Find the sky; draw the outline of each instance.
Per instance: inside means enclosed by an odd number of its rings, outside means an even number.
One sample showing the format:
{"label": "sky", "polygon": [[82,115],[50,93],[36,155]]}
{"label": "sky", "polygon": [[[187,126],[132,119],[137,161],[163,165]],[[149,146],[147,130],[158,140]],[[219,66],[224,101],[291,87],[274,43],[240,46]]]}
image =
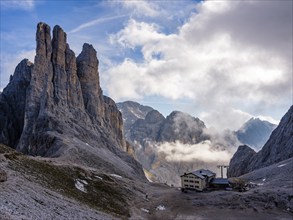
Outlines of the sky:
{"label": "sky", "polygon": [[81,1],[59,0],[1,0],[0,26],[1,36],[0,87],[1,91],[9,82],[9,76],[13,73],[16,66],[22,59],[27,58],[33,62],[35,54],[35,35],[37,23],[41,21],[50,25],[52,30],[58,23],[67,34],[68,43],[77,56],[80,52],[84,42],[94,45],[100,63],[99,70],[102,90],[117,102],[131,100],[155,108],[166,116],[174,110],[179,110],[200,118],[209,127],[213,127],[220,131],[226,129],[235,130],[252,117],[258,117],[277,124],[293,103],[292,50],[292,0],[277,1],[271,0],[223,1],[167,0],[145,1],[115,1],[85,0]]}

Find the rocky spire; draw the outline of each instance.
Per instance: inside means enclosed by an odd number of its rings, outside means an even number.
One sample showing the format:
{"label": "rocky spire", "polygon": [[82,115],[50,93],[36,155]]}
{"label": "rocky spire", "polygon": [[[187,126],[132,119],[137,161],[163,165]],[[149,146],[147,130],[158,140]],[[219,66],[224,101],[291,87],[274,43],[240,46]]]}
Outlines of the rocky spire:
{"label": "rocky spire", "polygon": [[83,103],[80,85],[77,75],[77,71],[75,54],[69,47],[66,41],[67,39],[66,34],[60,26],[56,25],[53,30],[52,49],[53,80],[53,100],[58,106],[62,106],[64,108],[72,108],[83,109]]}
{"label": "rocky spire", "polygon": [[[29,76],[16,72],[11,82],[18,81],[19,75],[27,76],[20,82],[26,82],[19,97],[22,104],[17,112],[23,117],[15,120],[14,113],[11,109],[9,102],[18,103],[12,98],[6,99],[6,89],[0,96],[0,117],[1,121],[0,132],[0,143],[5,143],[27,154],[63,158],[63,160],[89,166],[102,167],[110,172],[143,177],[143,171],[138,163],[120,149],[126,150],[126,144],[124,139],[122,117],[113,100],[104,96],[100,86],[97,54],[92,45],[84,44],[81,54],[76,58],[66,41],[66,34],[59,25],[54,27],[52,41],[50,34],[50,27],[44,23],[38,23],[36,36],[37,46],[34,67],[29,69]],[[23,62],[18,69],[26,69],[27,63]],[[2,125],[2,118],[6,123]],[[20,128],[14,128],[19,124]],[[10,137],[15,141],[11,142]]]}
{"label": "rocky spire", "polygon": [[53,49],[52,54],[52,62],[54,66],[57,66],[61,68],[65,71],[65,59],[66,41],[66,34],[60,26],[56,25],[53,30],[52,49]]}
{"label": "rocky spire", "polygon": [[66,44],[65,57],[65,70],[67,74],[66,91],[67,89],[67,97],[69,109],[84,110],[84,104],[81,87],[79,79],[77,75],[77,67],[75,53],[70,49],[68,44]]}
{"label": "rocky spire", "polygon": [[53,69],[51,61],[52,51],[51,37],[50,32],[50,27],[46,24],[41,22],[37,25],[36,40],[37,45],[36,48],[36,54],[35,58],[34,67],[31,73],[31,79],[30,84],[27,90],[28,95],[27,96],[25,110],[24,128],[17,148],[20,151],[27,151],[31,141],[36,130],[36,120],[41,116],[44,111],[44,109],[49,107],[53,110],[53,106],[49,104],[50,93],[53,91],[52,79],[53,75]]}
{"label": "rocky spire", "polygon": [[100,85],[98,67],[99,62],[97,58],[96,51],[91,44],[84,43],[82,51],[77,58],[77,72],[81,85],[84,103],[85,108],[90,116],[95,119],[99,121],[100,124],[104,123],[102,119],[104,116],[104,109],[103,94]]}
{"label": "rocky spire", "polygon": [[39,22],[37,26],[36,38],[37,44],[36,50],[36,54],[45,58],[48,60],[52,59],[51,58],[52,48],[51,41],[50,26],[42,22]]}

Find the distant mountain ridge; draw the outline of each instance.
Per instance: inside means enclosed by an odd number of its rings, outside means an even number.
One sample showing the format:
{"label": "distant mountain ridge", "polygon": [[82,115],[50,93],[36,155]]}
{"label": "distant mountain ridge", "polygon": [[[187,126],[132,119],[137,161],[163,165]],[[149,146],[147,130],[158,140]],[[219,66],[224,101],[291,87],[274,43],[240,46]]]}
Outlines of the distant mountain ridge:
{"label": "distant mountain ridge", "polygon": [[272,132],[272,131],[278,126],[267,121],[262,120],[258,118],[252,118],[245,123],[243,125],[240,129],[235,132],[238,139],[241,143],[251,146],[252,148],[256,150],[260,150],[264,145],[269,138]]}
{"label": "distant mountain ridge", "polygon": [[[269,139],[263,147],[258,153],[251,153],[252,149],[246,146],[245,148],[240,146],[232,158],[230,162],[229,169],[229,176],[238,176],[250,172],[259,168],[265,167],[293,157],[293,106],[291,106],[287,113],[283,116],[278,126],[272,133]],[[247,155],[252,154],[252,155],[246,157],[242,159],[243,155]]]}
{"label": "distant mountain ridge", "polygon": [[139,119],[131,126],[130,131],[130,137],[131,141],[141,141],[145,139],[156,142],[172,142],[179,141],[183,143],[195,144],[210,138],[206,135],[204,135],[204,130],[206,127],[204,122],[185,113],[178,111],[174,111],[169,114],[166,118],[160,113],[156,109],[148,113],[144,119]]}
{"label": "distant mountain ridge", "polygon": [[117,107],[122,114],[123,120],[123,124],[126,137],[128,136],[128,132],[132,124],[133,124],[139,119],[143,119],[146,117],[147,113],[153,110],[151,107],[142,105],[136,102],[130,101],[127,101],[123,102],[116,103]]}
{"label": "distant mountain ridge", "polygon": [[[150,129],[149,126],[144,127],[150,119],[146,119],[147,114],[152,111],[154,112],[147,117],[157,117],[155,120],[157,125],[163,122],[164,116],[159,112],[151,107],[142,105],[136,102],[128,101],[116,104],[118,108],[121,112],[123,117],[125,134],[127,139],[131,141],[137,141],[147,137],[150,140],[159,142],[162,141],[173,141],[179,140],[185,143],[197,143],[203,140],[209,139],[206,134],[198,141],[191,141],[188,132],[192,130],[192,128],[188,128],[186,122],[190,122],[194,120],[198,120],[198,125],[194,127],[194,130],[198,129],[198,126],[204,129],[206,128],[203,121],[196,119],[189,115],[178,111],[174,111],[166,118],[169,123],[165,123],[165,125],[159,125],[163,128],[152,128],[152,131],[143,131]],[[251,118],[241,126],[241,128],[234,132],[234,134],[240,143],[250,146],[255,150],[258,150],[262,148],[277,125],[271,123],[267,121],[256,118]],[[174,117],[180,118],[181,122],[178,122],[177,128],[174,127]],[[199,133],[193,136],[200,137]],[[231,130],[229,136],[233,135]],[[234,140],[230,143],[236,142]],[[177,133],[174,133],[176,129]],[[139,134],[142,134],[141,138]],[[180,115],[180,117],[176,116]]]}

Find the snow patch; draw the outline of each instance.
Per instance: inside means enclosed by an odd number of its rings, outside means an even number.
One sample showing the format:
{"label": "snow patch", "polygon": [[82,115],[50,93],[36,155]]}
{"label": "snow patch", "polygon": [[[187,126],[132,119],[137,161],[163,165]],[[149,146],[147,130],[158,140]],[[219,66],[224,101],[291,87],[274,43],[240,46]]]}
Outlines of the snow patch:
{"label": "snow patch", "polygon": [[266,178],[263,178],[262,181],[265,182],[266,180]]}
{"label": "snow patch", "polygon": [[115,174],[111,174],[109,175],[116,178],[120,178],[121,180],[122,176]]}
{"label": "snow patch", "polygon": [[157,208],[156,206],[156,210],[162,211],[166,209],[165,206],[161,205],[160,204]]}
{"label": "snow patch", "polygon": [[278,167],[282,167],[288,165],[286,164],[280,164],[282,165],[278,165]]}
{"label": "snow patch", "polygon": [[148,213],[149,213],[149,210],[144,208],[141,208],[141,211]]}
{"label": "snow patch", "polygon": [[86,191],[85,185],[89,185],[88,184],[85,180],[77,179],[75,181],[75,187],[79,190],[85,193],[87,193],[87,189]]}
{"label": "snow patch", "polygon": [[136,111],[132,108],[131,107],[130,111],[135,117],[139,118],[143,118],[142,115],[139,114],[135,112]]}
{"label": "snow patch", "polygon": [[102,180],[103,180],[103,178],[99,176],[96,175],[95,178]]}

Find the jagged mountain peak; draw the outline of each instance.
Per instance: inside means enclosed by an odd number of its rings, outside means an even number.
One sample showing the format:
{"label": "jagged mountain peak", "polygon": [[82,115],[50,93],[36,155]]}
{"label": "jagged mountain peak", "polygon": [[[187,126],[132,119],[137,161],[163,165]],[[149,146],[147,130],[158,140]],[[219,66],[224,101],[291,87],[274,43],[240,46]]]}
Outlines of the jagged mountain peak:
{"label": "jagged mountain peak", "polygon": [[15,82],[24,80],[29,82],[30,80],[30,72],[26,69],[29,69],[33,67],[33,63],[27,59],[23,59],[17,66],[14,74],[10,76],[10,82],[16,83]]}
{"label": "jagged mountain peak", "polygon": [[238,129],[239,131],[243,130],[247,130],[249,128],[253,126],[263,126],[272,127],[276,127],[276,125],[268,121],[264,120],[261,119],[256,117],[253,117],[251,118],[247,121]]}
{"label": "jagged mountain peak", "polygon": [[146,116],[145,119],[147,123],[156,123],[164,120],[165,118],[160,112],[156,110],[154,110],[150,111]]}
{"label": "jagged mountain peak", "polygon": [[260,150],[264,145],[269,138],[272,132],[276,127],[278,125],[276,125],[264,120],[262,120],[259,118],[255,118],[253,117],[243,124],[239,130],[235,132],[238,139],[241,143],[246,144],[250,146],[256,150]]}
{"label": "jagged mountain peak", "polygon": [[50,26],[43,22],[37,24],[36,39],[37,46],[34,66],[25,59],[19,64],[9,84],[0,95],[0,142],[27,154],[58,158],[64,162],[75,163],[85,166],[94,167],[109,172],[114,172],[123,176],[145,178],[140,164],[126,153],[126,144],[123,133],[123,123],[121,114],[113,100],[103,95],[99,80],[97,52],[92,45],[85,43],[79,56],[75,57],[67,42],[67,36],[63,29],[57,25],[53,28],[52,39]]}
{"label": "jagged mountain peak", "polygon": [[197,126],[205,127],[205,126],[204,122],[199,119],[198,117],[194,117],[187,113],[179,111],[172,111],[167,117],[168,120],[172,120],[176,122],[186,122],[187,124],[187,125],[191,123],[197,123]]}
{"label": "jagged mountain peak", "polygon": [[129,130],[132,125],[139,119],[145,119],[146,115],[151,111],[154,109],[150,107],[142,105],[136,102],[130,101],[127,101],[123,102],[117,103],[117,106],[121,113],[122,113],[123,117],[125,136],[128,137],[129,137]]}

